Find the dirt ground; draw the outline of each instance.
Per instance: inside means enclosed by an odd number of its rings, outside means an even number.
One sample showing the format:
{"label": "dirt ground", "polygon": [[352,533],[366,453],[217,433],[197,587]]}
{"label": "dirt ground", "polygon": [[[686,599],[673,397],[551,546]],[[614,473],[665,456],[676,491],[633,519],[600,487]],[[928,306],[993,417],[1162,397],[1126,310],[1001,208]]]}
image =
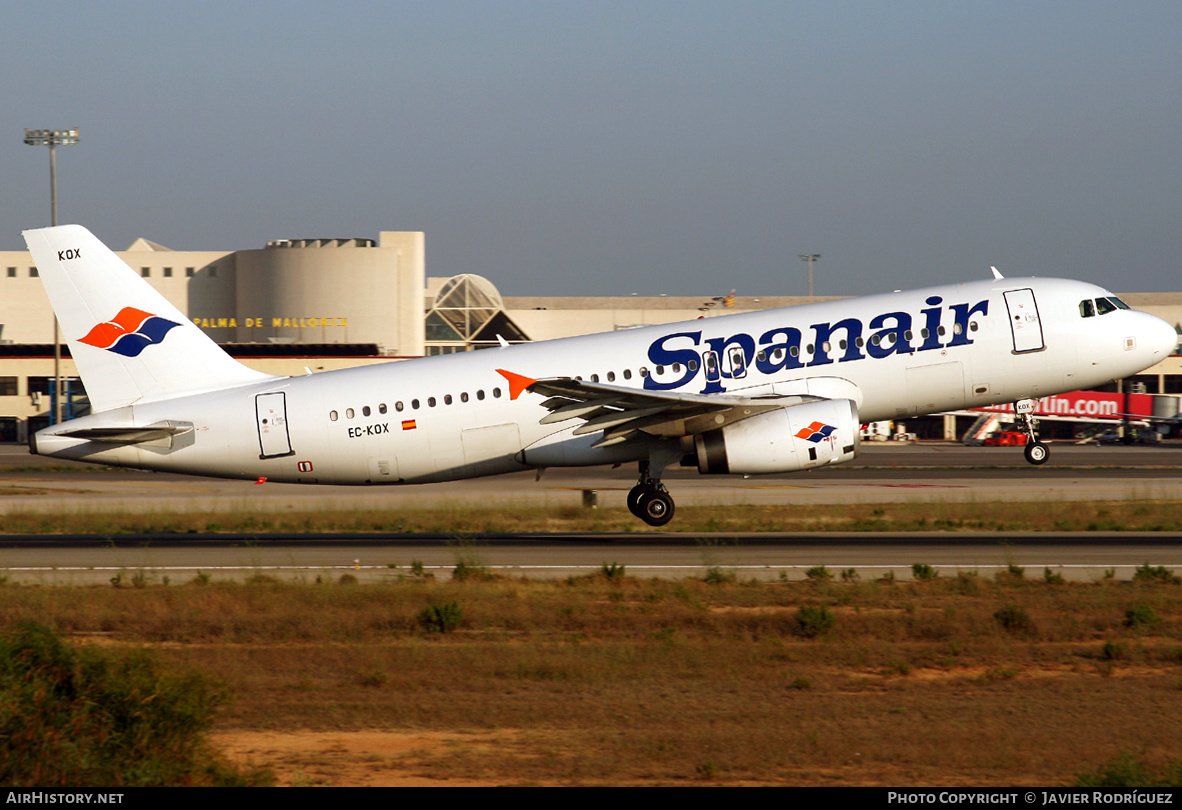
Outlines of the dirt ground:
{"label": "dirt ground", "polygon": [[415,774],[417,760],[425,753],[445,752],[449,749],[492,746],[513,738],[513,732],[501,731],[485,733],[358,731],[324,732],[301,731],[297,732],[230,732],[211,735],[212,743],[233,762],[271,769],[279,786],[396,787],[457,787],[490,786],[498,784],[492,780],[432,779]]}

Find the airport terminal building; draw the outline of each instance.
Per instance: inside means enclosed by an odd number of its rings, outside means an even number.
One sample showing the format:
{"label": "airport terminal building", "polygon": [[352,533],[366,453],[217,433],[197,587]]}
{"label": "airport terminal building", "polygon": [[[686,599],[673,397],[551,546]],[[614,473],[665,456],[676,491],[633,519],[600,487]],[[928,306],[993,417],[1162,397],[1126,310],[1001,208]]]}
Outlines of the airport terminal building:
{"label": "airport terminal building", "polygon": [[[272,374],[294,374],[497,346],[502,339],[512,343],[593,333],[799,304],[830,299],[780,296],[626,297],[501,297],[493,282],[476,273],[436,279],[427,275],[423,232],[382,231],[377,238],[277,239],[260,248],[234,251],[175,251],[142,238],[116,254],[230,353],[251,367]],[[31,258],[26,250],[0,253],[0,441],[24,441],[29,433],[49,423],[54,379],[53,314]],[[1149,393],[1182,394],[1182,358],[1176,356],[1126,383]],[[1142,294],[1121,294],[1128,305],[1151,312],[1176,325],[1182,323],[1182,293]],[[67,351],[59,364],[67,413],[85,406],[85,398]]]}

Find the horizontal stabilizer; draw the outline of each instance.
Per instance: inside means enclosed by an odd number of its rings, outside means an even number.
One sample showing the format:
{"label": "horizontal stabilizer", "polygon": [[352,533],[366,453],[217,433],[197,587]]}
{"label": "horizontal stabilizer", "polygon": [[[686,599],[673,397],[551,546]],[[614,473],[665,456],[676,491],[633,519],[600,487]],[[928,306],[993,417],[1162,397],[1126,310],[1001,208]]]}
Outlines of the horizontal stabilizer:
{"label": "horizontal stabilizer", "polygon": [[193,430],[193,424],[188,422],[176,422],[168,420],[141,427],[132,426],[88,428],[58,431],[55,435],[116,444],[139,444],[185,434]]}

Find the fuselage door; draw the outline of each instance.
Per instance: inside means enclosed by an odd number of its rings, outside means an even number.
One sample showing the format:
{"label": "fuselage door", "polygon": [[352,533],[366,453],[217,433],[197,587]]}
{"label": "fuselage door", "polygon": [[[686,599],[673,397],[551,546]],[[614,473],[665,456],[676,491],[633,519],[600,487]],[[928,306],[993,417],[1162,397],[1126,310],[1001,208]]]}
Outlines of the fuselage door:
{"label": "fuselage door", "polygon": [[291,447],[286,410],[285,393],[281,391],[256,395],[256,415],[260,447],[260,458],[265,459],[292,455],[294,452]]}
{"label": "fuselage door", "polygon": [[1039,351],[1045,349],[1044,337],[1038,310],[1033,291],[1028,289],[1006,291],[1004,295],[1009,316],[1015,354]]}

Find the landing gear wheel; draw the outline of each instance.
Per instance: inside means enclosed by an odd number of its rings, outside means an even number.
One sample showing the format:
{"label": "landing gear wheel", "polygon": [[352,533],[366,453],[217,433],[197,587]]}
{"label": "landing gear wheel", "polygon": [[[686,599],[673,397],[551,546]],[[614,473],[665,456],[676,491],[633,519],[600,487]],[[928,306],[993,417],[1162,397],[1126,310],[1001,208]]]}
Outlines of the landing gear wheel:
{"label": "landing gear wheel", "polygon": [[1036,441],[1026,445],[1024,450],[1026,461],[1033,465],[1042,465],[1048,460],[1049,454],[1049,449],[1047,445],[1040,442]]}
{"label": "landing gear wheel", "polygon": [[635,516],[639,518],[643,517],[640,511],[640,504],[643,497],[648,490],[644,484],[638,484],[629,491],[627,498],[627,505],[630,512]]}
{"label": "landing gear wheel", "polygon": [[1038,421],[1034,414],[1037,401],[1030,399],[1025,399],[1014,402],[1014,408],[1017,415],[1016,420],[1018,428],[1027,434],[1027,442],[1024,449],[1025,460],[1032,465],[1043,465],[1049,457],[1049,447],[1037,439],[1037,429]]}
{"label": "landing gear wheel", "polygon": [[662,526],[666,524],[672,519],[674,512],[674,504],[672,499],[667,493],[659,491],[647,491],[641,496],[638,507],[638,516],[645,522],[651,526]]}

